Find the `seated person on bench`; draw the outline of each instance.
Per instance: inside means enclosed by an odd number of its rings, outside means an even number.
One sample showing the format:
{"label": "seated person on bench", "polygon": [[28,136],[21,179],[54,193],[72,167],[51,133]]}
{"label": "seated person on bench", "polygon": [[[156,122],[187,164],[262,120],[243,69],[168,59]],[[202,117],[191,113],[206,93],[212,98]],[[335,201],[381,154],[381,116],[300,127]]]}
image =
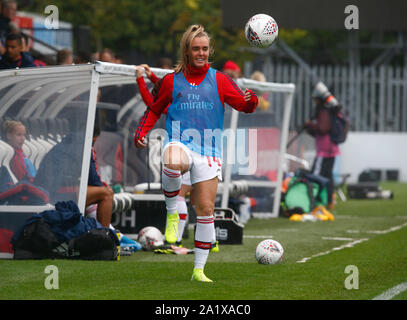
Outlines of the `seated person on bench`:
{"label": "seated person on bench", "polygon": [[[93,147],[100,134],[100,129],[95,125],[92,144],[91,159],[89,173],[86,201],[87,212],[92,216],[91,212],[95,210],[94,205],[96,205],[96,220],[104,227],[114,229],[111,223],[114,193],[108,184],[102,181],[98,172],[94,147]],[[129,247],[133,251],[137,251],[142,249],[141,245],[137,242],[121,234],[120,235],[120,246]]]}

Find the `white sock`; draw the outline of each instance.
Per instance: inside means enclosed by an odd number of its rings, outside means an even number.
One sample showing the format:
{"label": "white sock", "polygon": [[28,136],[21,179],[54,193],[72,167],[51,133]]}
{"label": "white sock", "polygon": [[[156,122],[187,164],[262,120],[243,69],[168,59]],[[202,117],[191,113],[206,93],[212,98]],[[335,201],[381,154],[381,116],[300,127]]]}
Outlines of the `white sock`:
{"label": "white sock", "polygon": [[216,243],[216,230],[214,225],[213,230],[213,234],[211,243],[214,244]]}
{"label": "white sock", "polygon": [[177,196],[180,190],[181,186],[181,170],[175,170],[164,167],[162,173],[162,182],[166,205],[167,211],[168,214],[172,214],[177,212]]}
{"label": "white sock", "polygon": [[[110,223],[109,228],[116,232],[116,228],[111,224]],[[125,236],[119,231],[117,232],[120,236],[121,237]]]}
{"label": "white sock", "polygon": [[184,197],[178,196],[177,199],[177,208],[180,220],[179,219],[178,232],[178,237],[177,242],[180,242],[182,239],[183,234],[185,227],[188,215],[188,211],[186,202]]}
{"label": "white sock", "polygon": [[[88,218],[95,218],[93,219],[97,220],[97,204],[93,204],[89,206],[85,209],[85,216]],[[116,230],[111,223],[110,225],[109,223],[109,228],[115,231]],[[122,236],[124,235],[120,233],[120,236]]]}
{"label": "white sock", "polygon": [[209,253],[211,247],[211,243],[213,239],[214,229],[214,216],[198,216],[197,219],[196,230],[195,235],[194,264],[194,268],[203,269],[206,263]]}
{"label": "white sock", "polygon": [[97,204],[93,204],[87,207],[86,206],[85,212],[85,216],[89,218],[95,218],[93,219],[97,220]]}
{"label": "white sock", "polygon": [[[213,235],[211,243],[214,244],[216,244],[216,239],[217,241],[216,236],[216,230],[214,225],[213,231]],[[194,212],[196,212],[195,205],[192,205],[192,207],[194,210]]]}

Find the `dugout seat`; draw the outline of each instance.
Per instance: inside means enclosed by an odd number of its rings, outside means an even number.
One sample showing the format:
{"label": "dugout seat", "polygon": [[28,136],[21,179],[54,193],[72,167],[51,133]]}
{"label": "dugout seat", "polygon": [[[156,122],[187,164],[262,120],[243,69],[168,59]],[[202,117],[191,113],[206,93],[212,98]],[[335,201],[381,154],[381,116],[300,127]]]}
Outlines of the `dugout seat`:
{"label": "dugout seat", "polygon": [[48,137],[49,130],[47,121],[45,119],[37,118],[38,119],[33,119],[36,130],[36,133],[38,141],[45,147],[47,152],[56,144]]}
{"label": "dugout seat", "polygon": [[62,142],[61,141],[69,132],[69,121],[67,120],[69,119],[57,117],[59,118],[51,119],[49,120],[51,121],[55,121],[55,124],[57,127],[55,131],[55,133],[57,137],[58,142]]}
{"label": "dugout seat", "polygon": [[49,141],[54,145],[57,143],[61,142],[63,134],[63,121],[60,119],[52,119],[48,118],[44,120],[47,126],[48,130],[48,141]]}
{"label": "dugout seat", "polygon": [[33,118],[35,119],[27,119],[30,124],[30,132],[36,141],[40,144],[41,148],[41,150],[37,157],[35,161],[35,165],[38,169],[40,163],[42,159],[49,151],[54,145],[47,140],[48,130],[47,124],[46,123],[44,119],[38,119]]}
{"label": "dugout seat", "polygon": [[10,162],[14,154],[14,149],[8,144],[7,143],[0,140],[0,166],[2,166],[6,168],[12,179],[14,184],[18,182],[18,180],[12,172],[10,168]]}
{"label": "dugout seat", "polygon": [[27,120],[26,118],[20,118],[19,121],[21,121],[24,125],[25,126],[27,131],[26,138],[24,143],[23,150],[26,155],[30,160],[33,164],[35,164],[35,160],[37,156],[39,153],[40,149],[37,144],[37,143],[33,141],[33,137],[30,133],[30,125]]}
{"label": "dugout seat", "polygon": [[18,115],[20,111],[29,99],[27,98],[20,98],[10,105],[6,112],[5,113],[5,117],[7,117],[11,119],[15,119],[18,118]]}
{"label": "dugout seat", "polygon": [[38,169],[40,162],[46,153],[47,151],[45,145],[41,142],[38,139],[37,133],[39,129],[38,128],[39,124],[33,119],[25,119],[21,121],[25,124],[27,131],[26,137],[26,141],[28,140],[31,144],[31,148],[33,152],[33,156],[29,158],[37,170]]}

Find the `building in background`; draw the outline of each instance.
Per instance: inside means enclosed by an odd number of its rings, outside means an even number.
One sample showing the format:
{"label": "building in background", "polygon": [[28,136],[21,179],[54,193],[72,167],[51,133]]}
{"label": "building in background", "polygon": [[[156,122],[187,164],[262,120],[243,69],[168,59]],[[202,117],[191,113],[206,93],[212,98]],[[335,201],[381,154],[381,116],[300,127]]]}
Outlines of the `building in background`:
{"label": "building in background", "polygon": [[28,12],[18,11],[17,16],[12,20],[22,31],[30,36],[29,47],[39,53],[45,56],[55,55],[56,50],[67,48],[73,51],[74,37],[74,29],[72,24],[64,21],[59,21],[58,29],[47,29],[45,23],[47,16]]}

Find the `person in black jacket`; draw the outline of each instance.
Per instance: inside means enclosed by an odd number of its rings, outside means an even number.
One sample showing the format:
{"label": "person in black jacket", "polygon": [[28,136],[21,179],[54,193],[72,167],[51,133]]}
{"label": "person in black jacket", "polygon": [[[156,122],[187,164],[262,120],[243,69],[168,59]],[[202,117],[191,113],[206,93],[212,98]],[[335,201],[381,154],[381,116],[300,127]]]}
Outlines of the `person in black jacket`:
{"label": "person in black jacket", "polygon": [[6,39],[6,53],[2,57],[0,61],[0,69],[11,69],[17,68],[37,67],[34,63],[34,59],[29,52],[23,52],[23,45],[22,36],[19,32],[18,34],[10,33]]}

